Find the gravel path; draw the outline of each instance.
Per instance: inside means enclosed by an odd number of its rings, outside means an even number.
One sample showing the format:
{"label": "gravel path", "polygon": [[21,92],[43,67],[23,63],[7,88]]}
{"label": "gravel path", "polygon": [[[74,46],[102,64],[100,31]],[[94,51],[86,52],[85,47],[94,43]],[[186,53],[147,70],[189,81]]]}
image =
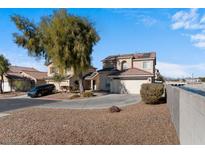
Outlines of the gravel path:
{"label": "gravel path", "polygon": [[148,105],[141,103],[124,107],[120,113],[110,113],[108,109],[88,110],[53,109],[47,109],[31,108],[14,112],[11,115],[0,118],[0,144],[179,144],[174,127],[171,121],[169,112],[166,104],[154,105]]}

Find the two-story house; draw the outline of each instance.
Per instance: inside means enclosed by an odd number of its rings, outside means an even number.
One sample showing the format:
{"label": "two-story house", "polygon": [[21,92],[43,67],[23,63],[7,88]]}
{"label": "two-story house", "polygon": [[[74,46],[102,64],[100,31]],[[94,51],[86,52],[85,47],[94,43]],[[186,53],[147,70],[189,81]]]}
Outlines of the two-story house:
{"label": "two-story house", "polygon": [[155,76],[156,57],[156,53],[154,52],[149,52],[147,53],[139,53],[131,54],[117,55],[109,56],[102,60],[103,64],[103,69],[102,69],[98,71],[98,75],[99,85],[97,85],[97,89],[101,90],[105,90],[109,91],[113,93],[122,93],[139,94],[140,92],[141,85],[144,83],[149,83],[154,82]]}
{"label": "two-story house", "polygon": [[[46,80],[48,84],[49,83],[54,84],[57,90],[60,91],[64,88],[69,87],[73,88],[76,87],[78,88],[78,79],[74,74],[74,72],[72,68],[70,69],[66,69],[65,72],[65,81],[64,79],[61,83],[60,81],[59,83],[53,80],[54,75],[59,73],[59,72],[58,68],[54,66],[52,62],[51,62],[47,64],[48,69],[47,76],[48,76]],[[96,68],[95,68],[91,66],[86,72],[83,72],[83,84],[85,89],[88,90],[93,90],[93,82],[92,77],[94,77],[96,73]]]}
{"label": "two-story house", "polygon": [[[103,65],[103,69],[96,71],[96,68],[92,67],[87,71],[83,73],[83,79],[84,79],[83,83],[85,89],[94,90],[101,90],[108,91],[114,93],[120,93],[139,94],[142,83],[149,83],[154,82],[155,78],[156,54],[155,52],[149,52],[147,53],[141,53],[129,54],[117,55],[109,56],[102,60]],[[61,87],[67,86],[74,87],[78,81],[74,74],[72,69],[66,69],[66,79],[62,82],[60,84],[53,81],[53,77],[55,73],[59,73],[57,68],[52,65],[54,64],[50,63],[46,66],[48,66],[48,75],[47,82],[55,84],[56,88],[60,91]]]}

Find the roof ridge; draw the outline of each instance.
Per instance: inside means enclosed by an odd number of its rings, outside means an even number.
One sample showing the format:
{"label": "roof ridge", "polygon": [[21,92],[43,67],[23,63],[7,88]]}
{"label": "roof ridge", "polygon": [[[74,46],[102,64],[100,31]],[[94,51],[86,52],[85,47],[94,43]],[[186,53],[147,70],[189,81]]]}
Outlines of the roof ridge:
{"label": "roof ridge", "polygon": [[119,55],[115,54],[117,55],[111,55],[104,58],[103,60],[107,60],[107,59],[120,57],[127,56],[134,56],[134,57],[138,55],[142,55],[149,54],[149,57],[152,55],[156,56],[156,51],[146,51],[148,52],[144,51],[146,52],[137,52],[129,53],[125,54],[127,53],[123,54],[117,54]]}
{"label": "roof ridge", "polygon": [[23,70],[21,71],[33,72],[46,73],[48,72],[45,72],[37,70]]}

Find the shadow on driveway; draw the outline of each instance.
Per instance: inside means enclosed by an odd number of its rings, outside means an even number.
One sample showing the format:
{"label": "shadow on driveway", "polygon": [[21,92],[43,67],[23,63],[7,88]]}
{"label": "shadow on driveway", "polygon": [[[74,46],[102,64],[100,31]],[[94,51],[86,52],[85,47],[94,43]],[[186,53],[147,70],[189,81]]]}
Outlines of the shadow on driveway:
{"label": "shadow on driveway", "polygon": [[47,104],[56,103],[59,101],[53,100],[45,100],[35,99],[23,98],[19,98],[17,99],[0,99],[0,112],[12,111],[13,110],[24,108],[36,106]]}

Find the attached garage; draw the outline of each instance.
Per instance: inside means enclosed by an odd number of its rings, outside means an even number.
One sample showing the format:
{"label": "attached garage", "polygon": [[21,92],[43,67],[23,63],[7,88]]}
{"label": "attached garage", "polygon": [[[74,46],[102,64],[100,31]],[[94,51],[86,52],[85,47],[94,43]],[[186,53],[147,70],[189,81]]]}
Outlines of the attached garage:
{"label": "attached garage", "polygon": [[144,83],[151,83],[153,80],[154,75],[152,73],[148,72],[145,71],[137,68],[131,68],[129,69],[128,69],[120,71],[116,71],[110,74],[109,76],[111,80],[110,83],[110,92],[114,93],[129,94],[140,94],[141,85]]}
{"label": "attached garage", "polygon": [[114,93],[129,94],[140,94],[141,85],[144,83],[148,83],[151,82],[147,79],[113,79],[111,82],[110,92]]}

